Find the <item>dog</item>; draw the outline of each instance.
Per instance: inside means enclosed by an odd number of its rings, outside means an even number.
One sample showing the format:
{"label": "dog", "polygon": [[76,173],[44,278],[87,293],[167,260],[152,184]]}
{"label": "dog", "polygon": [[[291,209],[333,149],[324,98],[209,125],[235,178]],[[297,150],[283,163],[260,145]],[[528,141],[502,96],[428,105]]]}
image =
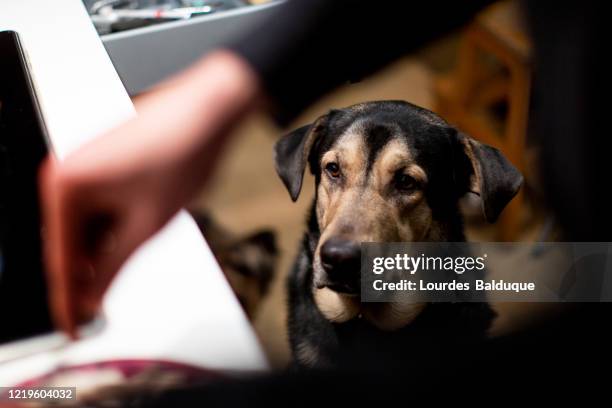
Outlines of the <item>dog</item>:
{"label": "dog", "polygon": [[372,349],[386,352],[436,340],[479,341],[485,338],[495,314],[487,303],[445,303],[413,304],[360,302],[360,242],[465,242],[463,221],[458,201],[469,192],[479,195],[486,220],[493,223],[507,204],[517,193],[523,181],[522,175],[497,149],[480,143],[459,131],[432,112],[404,101],[375,101],[332,110],[308,125],[299,128],[279,139],[274,148],[276,170],[294,202],[298,199],[307,165],[314,176],[316,192],[307,220],[307,228],[288,282],[289,319],[288,324],[290,344],[295,365],[299,367],[329,367],[354,356],[374,356]]}
{"label": "dog", "polygon": [[279,254],[276,242],[276,235],[274,231],[266,229],[260,230],[244,235],[238,235],[219,223],[209,212],[201,210],[192,210],[191,214],[208,243],[221,268],[249,319],[253,320],[261,303],[267,294],[274,277]]}

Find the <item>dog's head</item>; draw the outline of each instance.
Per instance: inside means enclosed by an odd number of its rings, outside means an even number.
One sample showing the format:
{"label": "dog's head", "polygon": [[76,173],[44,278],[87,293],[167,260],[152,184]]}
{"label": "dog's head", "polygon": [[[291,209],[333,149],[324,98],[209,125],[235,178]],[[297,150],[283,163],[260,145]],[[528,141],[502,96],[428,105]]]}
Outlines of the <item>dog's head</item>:
{"label": "dog's head", "polygon": [[315,300],[325,316],[332,321],[345,321],[361,313],[382,328],[393,328],[406,325],[423,307],[417,305],[386,311],[367,309],[359,304],[360,262],[360,242],[441,241],[463,239],[462,224],[458,209],[458,200],[469,191],[481,196],[485,218],[492,223],[517,192],[522,182],[522,176],[497,149],[479,143],[455,129],[432,112],[402,101],[382,101],[365,103],[330,112],[309,125],[299,128],[279,140],[275,147],[276,169],[294,201],[298,199],[307,162],[316,181],[315,218],[312,223],[313,276]]}

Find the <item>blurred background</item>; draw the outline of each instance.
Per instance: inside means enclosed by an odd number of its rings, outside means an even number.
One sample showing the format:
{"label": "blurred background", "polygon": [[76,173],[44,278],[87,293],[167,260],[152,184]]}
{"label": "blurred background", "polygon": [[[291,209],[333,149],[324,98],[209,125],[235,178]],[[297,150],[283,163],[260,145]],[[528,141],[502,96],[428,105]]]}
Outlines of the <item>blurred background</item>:
{"label": "blurred background", "polygon": [[[518,2],[502,1],[492,5],[465,27],[416,54],[405,57],[370,78],[340,88],[323,98],[305,112],[288,129],[278,129],[265,115],[254,115],[240,126],[211,184],[191,206],[231,283],[238,292],[253,290],[245,288],[239,259],[245,248],[236,248],[235,242],[264,230],[275,235],[275,243],[268,234],[263,239],[271,257],[263,267],[270,286],[263,297],[252,293],[241,296],[274,367],[282,367],[289,359],[286,324],[285,282],[305,229],[305,217],[313,197],[313,183],[307,173],[300,199],[294,204],[274,170],[272,150],[276,140],[291,129],[306,124],[331,109],[371,100],[400,99],[431,109],[476,139],[499,148],[525,176],[525,186],[494,225],[487,224],[482,217],[478,197],[471,195],[465,198],[462,207],[466,217],[468,239],[475,241],[550,241],[555,239],[555,224],[542,204],[538,180],[536,144],[529,133],[531,45]],[[236,20],[237,24],[220,23],[214,16],[225,14],[246,19],[268,6],[252,6],[266,1],[221,0],[215,1],[150,1],[84,0],[112,59],[129,91],[135,98],[150,85],[173,69],[158,56],[155,65],[163,67],[159,73],[148,72],[145,56],[134,57],[136,64],[127,57],[160,44],[182,44],[194,38],[214,46],[214,41],[193,30],[224,31],[240,28],[243,20]],[[514,329],[548,306],[522,303],[496,305],[499,315],[493,330],[494,334]],[[172,61],[195,59],[200,51],[185,56],[183,48],[176,47],[163,58]]]}

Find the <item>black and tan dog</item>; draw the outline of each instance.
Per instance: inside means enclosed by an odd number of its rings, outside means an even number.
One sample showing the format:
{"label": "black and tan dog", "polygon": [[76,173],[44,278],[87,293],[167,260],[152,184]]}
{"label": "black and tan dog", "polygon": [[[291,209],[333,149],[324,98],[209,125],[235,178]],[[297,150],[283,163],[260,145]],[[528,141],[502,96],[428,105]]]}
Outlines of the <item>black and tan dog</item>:
{"label": "black and tan dog", "polygon": [[275,146],[275,158],[277,171],[294,201],[298,199],[307,163],[315,179],[316,193],[299,255],[289,279],[289,333],[294,359],[298,365],[316,367],[333,365],[341,359],[373,347],[381,350],[416,339],[475,340],[484,338],[495,314],[487,303],[434,303],[430,304],[360,303],[360,242],[465,241],[462,217],[458,208],[458,200],[469,191],[480,195],[486,220],[493,222],[522,185],[522,176],[497,149],[479,143],[458,131],[432,112],[402,101],[379,101],[360,104],[330,112],[309,125],[300,128],[283,137]]}
{"label": "black and tan dog", "polygon": [[253,319],[260,305],[267,294],[274,276],[279,253],[276,245],[276,235],[274,231],[266,229],[257,231],[247,235],[240,235],[235,233],[219,223],[209,212],[200,210],[192,210],[191,214],[197,223],[234,292],[249,318]]}

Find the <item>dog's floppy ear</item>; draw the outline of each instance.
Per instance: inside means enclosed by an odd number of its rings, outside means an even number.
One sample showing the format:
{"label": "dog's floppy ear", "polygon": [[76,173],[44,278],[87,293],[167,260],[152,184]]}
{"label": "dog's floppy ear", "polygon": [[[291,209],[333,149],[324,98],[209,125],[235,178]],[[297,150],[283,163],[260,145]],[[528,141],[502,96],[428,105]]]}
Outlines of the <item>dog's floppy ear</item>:
{"label": "dog's floppy ear", "polygon": [[311,149],[315,142],[326,126],[328,115],[323,115],[316,120],[311,124],[299,128],[282,137],[274,146],[274,158],[276,170],[281,179],[288,190],[293,201],[296,201],[300,193],[305,169]]}
{"label": "dog's floppy ear", "polygon": [[523,176],[503,155],[498,149],[478,142],[461,132],[457,132],[460,145],[471,166],[469,173],[469,190],[481,197],[484,214],[488,222],[494,222],[505,207],[518,192],[523,182]]}

